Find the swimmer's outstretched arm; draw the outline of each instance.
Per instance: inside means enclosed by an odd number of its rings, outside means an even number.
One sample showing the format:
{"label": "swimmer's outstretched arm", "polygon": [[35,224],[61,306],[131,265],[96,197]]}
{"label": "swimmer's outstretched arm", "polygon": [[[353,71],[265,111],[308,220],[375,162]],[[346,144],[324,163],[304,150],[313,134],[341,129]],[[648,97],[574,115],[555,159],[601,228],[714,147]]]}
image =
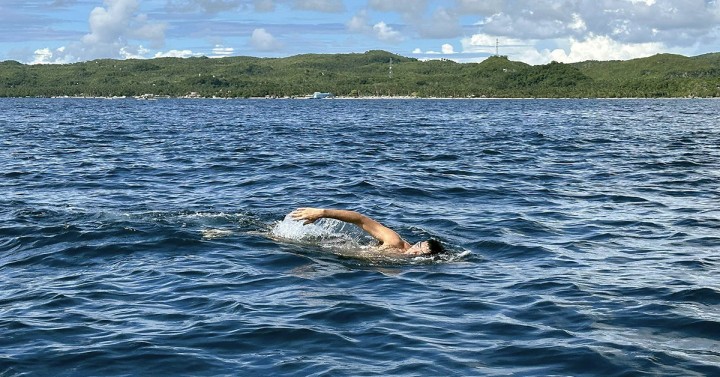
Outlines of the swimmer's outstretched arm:
{"label": "swimmer's outstretched arm", "polygon": [[298,208],[290,214],[292,218],[298,220],[305,220],[303,224],[309,224],[314,222],[321,218],[330,218],[354,224],[362,229],[379,241],[384,246],[405,250],[409,248],[410,244],[405,241],[394,231],[371,218],[354,211],[334,209],[304,208]]}

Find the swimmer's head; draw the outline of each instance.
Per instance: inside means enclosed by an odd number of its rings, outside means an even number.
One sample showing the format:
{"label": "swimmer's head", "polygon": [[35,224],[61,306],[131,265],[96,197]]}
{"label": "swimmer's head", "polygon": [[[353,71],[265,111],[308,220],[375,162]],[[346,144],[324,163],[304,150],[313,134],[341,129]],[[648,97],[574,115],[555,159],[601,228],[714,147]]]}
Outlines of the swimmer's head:
{"label": "swimmer's head", "polygon": [[410,247],[405,253],[413,255],[434,255],[442,253],[445,251],[443,247],[440,242],[434,239],[427,239],[429,240],[419,242]]}

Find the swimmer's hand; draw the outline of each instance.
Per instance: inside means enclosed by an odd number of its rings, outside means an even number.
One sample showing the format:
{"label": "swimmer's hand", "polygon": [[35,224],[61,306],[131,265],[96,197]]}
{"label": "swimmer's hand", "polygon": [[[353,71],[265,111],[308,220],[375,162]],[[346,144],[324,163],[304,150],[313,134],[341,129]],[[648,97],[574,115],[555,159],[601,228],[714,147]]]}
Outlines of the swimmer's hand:
{"label": "swimmer's hand", "polygon": [[319,219],[324,217],[324,210],[316,208],[299,208],[290,213],[291,217],[295,220],[304,220],[304,225],[313,223]]}

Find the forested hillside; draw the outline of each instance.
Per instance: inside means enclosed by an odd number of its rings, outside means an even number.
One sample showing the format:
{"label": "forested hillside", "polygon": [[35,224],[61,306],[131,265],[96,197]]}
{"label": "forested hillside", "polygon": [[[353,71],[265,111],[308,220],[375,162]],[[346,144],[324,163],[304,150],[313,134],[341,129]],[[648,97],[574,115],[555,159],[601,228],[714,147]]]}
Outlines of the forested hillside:
{"label": "forested hillside", "polygon": [[457,63],[446,60],[421,61],[381,51],[370,51],[362,54],[304,55],[282,58],[233,57],[214,59],[204,57],[188,58],[162,58],[147,60],[100,60],[62,65],[25,65],[12,61],[0,62],[0,97],[51,96],[133,96],[149,94],[179,97],[194,92],[203,97],[224,97],[305,96],[316,91],[329,92],[342,96],[489,97],[720,97],[720,53],[692,57],[664,54],[642,59],[604,62],[590,61],[572,64],[553,63],[535,66],[509,60],[505,57],[492,57],[480,63]]}

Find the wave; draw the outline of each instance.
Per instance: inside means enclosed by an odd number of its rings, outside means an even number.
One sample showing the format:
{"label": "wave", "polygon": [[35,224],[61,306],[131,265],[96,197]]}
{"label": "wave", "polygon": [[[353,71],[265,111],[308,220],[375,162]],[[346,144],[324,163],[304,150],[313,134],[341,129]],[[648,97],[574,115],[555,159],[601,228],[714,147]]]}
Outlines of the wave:
{"label": "wave", "polygon": [[[0,375],[237,375],[466,375],[719,375],[717,304],[718,236],[717,184],[720,146],[715,118],[720,101],[471,100],[457,101],[127,101],[0,99],[0,193]],[[441,258],[409,258],[377,253],[374,240],[355,226],[327,220],[306,227],[285,218],[286,210],[304,203],[387,214],[393,229],[414,240],[436,237],[451,251]],[[684,120],[680,112],[699,113]]]}

